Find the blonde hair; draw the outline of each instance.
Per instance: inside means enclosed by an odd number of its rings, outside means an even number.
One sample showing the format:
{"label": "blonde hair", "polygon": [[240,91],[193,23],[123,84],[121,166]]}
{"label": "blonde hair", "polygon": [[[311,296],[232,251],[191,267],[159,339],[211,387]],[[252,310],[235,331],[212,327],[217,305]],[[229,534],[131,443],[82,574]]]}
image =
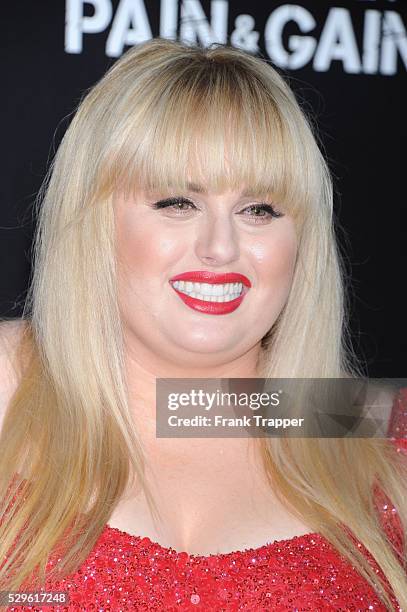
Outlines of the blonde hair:
{"label": "blonde hair", "polygon": [[[34,244],[34,272],[24,312],[26,323],[19,355],[20,382],[6,413],[0,440],[0,497],[1,501],[0,557],[9,559],[0,570],[0,588],[13,590],[35,578],[43,582],[48,555],[62,541],[66,552],[49,577],[60,578],[76,570],[89,554],[130,480],[145,488],[143,455],[127,403],[122,327],[117,300],[116,269],[112,196],[118,187],[129,193],[138,186],[185,189],[187,181],[202,183],[215,191],[249,185],[255,195],[271,195],[278,208],[293,216],[299,238],[298,256],[290,295],[274,326],[262,340],[259,377],[334,378],[364,374],[352,352],[348,331],[345,274],[334,231],[332,178],[317,142],[317,136],[287,83],[267,62],[226,45],[215,45],[207,49],[155,38],[126,52],[84,97],[64,137],[38,197],[38,226]],[[281,499],[333,544],[366,578],[389,608],[392,604],[380,579],[340,525],[345,524],[378,562],[402,607],[407,607],[406,573],[381,527],[373,499],[373,485],[377,480],[396,508],[405,534],[407,525],[406,498],[406,461],[388,439],[260,438],[258,444],[265,470]],[[155,502],[145,489],[152,511]]]}

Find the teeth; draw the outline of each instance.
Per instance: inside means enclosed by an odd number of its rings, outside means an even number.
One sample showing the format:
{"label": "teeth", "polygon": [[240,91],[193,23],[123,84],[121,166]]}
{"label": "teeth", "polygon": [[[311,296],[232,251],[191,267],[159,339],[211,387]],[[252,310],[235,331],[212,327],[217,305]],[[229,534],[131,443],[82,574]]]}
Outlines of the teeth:
{"label": "teeth", "polygon": [[203,301],[214,302],[222,303],[231,301],[239,297],[240,294],[233,294],[221,296],[211,296],[193,292],[187,295],[189,295],[189,296]]}
{"label": "teeth", "polygon": [[243,290],[243,284],[238,282],[234,283],[217,284],[201,283],[186,281],[174,281],[173,285],[177,290],[187,294],[194,298],[206,301],[219,302],[228,302],[240,296]]}

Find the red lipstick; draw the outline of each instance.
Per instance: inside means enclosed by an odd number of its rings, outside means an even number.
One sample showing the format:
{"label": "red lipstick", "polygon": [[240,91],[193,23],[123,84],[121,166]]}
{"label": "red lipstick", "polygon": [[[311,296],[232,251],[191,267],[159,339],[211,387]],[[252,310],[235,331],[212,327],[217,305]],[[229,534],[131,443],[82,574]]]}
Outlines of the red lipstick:
{"label": "red lipstick", "polygon": [[209,314],[227,314],[237,309],[243,300],[251,285],[250,280],[244,275],[237,273],[224,273],[220,274],[206,271],[190,271],[175,276],[170,279],[170,284],[175,281],[187,281],[214,284],[234,283],[238,282],[243,284],[243,291],[237,298],[227,302],[214,302],[198,299],[178,290],[172,285],[173,289],[179,296],[185,304],[195,310]]}

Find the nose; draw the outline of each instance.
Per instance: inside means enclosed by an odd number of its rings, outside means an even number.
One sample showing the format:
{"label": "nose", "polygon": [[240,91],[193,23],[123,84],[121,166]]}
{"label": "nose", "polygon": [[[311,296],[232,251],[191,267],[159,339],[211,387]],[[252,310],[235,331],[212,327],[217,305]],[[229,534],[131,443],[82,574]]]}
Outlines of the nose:
{"label": "nose", "polygon": [[239,258],[240,252],[238,236],[232,220],[228,214],[220,215],[208,215],[203,221],[198,230],[196,242],[196,256],[204,263],[210,265],[222,266],[235,261]]}

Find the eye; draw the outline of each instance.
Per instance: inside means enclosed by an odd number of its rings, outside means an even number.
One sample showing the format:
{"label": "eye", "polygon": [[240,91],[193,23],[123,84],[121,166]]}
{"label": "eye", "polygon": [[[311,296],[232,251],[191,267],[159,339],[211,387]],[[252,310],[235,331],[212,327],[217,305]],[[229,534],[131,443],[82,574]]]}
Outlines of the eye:
{"label": "eye", "polygon": [[170,208],[175,211],[177,215],[182,215],[187,213],[192,208],[182,208],[186,206],[196,208],[192,202],[187,199],[183,197],[175,197],[162,200],[158,201],[152,204],[152,207],[156,210]]}
{"label": "eye", "polygon": [[273,206],[266,203],[262,203],[249,206],[242,210],[239,214],[246,216],[245,213],[247,211],[254,211],[255,214],[249,214],[248,216],[253,218],[254,223],[264,223],[269,221],[273,218],[278,218],[284,216],[284,214],[275,210]]}
{"label": "eye", "polygon": [[[255,224],[268,222],[273,218],[278,218],[284,216],[284,214],[276,211],[272,205],[267,203],[260,203],[247,207],[237,214],[249,217]],[[168,208],[175,212],[176,216],[181,216],[185,215],[194,209],[197,210],[197,208],[191,201],[186,198],[181,196],[177,196],[158,201],[152,204],[152,208],[156,210],[160,210]],[[246,211],[251,211],[255,214],[246,214]]]}

